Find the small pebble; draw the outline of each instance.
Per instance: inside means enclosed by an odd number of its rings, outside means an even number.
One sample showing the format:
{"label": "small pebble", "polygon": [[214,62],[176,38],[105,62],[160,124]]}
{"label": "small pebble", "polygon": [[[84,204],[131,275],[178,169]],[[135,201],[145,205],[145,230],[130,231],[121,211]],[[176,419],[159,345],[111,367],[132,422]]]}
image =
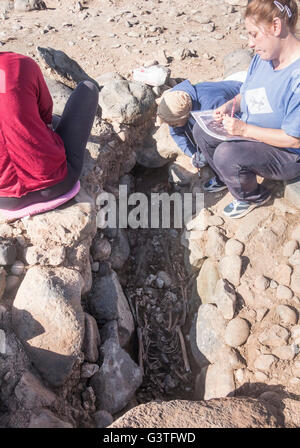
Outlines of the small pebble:
{"label": "small pebble", "polygon": [[277,347],[272,350],[272,353],[278,358],[282,360],[291,360],[295,357],[296,353],[296,350],[294,345],[289,345],[291,346],[287,346]]}
{"label": "small pebble", "polygon": [[263,291],[267,289],[270,285],[270,281],[267,278],[262,275],[259,275],[255,280],[255,288],[261,291]]}
{"label": "small pebble", "polygon": [[293,293],[291,289],[286,286],[282,285],[279,285],[277,288],[276,295],[278,299],[283,300],[288,300],[292,298],[293,297]]}
{"label": "small pebble", "polygon": [[271,279],[270,286],[271,289],[276,289],[278,285],[278,283],[276,281],[272,280]]}
{"label": "small pebble", "polygon": [[245,343],[247,340],[249,336],[250,332],[250,330],[248,322],[244,319],[237,317],[236,317],[228,323],[228,324],[225,331],[225,340],[228,345],[232,347],[237,347]]}
{"label": "small pebble", "polygon": [[235,239],[230,239],[226,242],[225,247],[225,255],[242,255],[243,251],[244,251],[244,247],[243,243]]}
{"label": "small pebble", "polygon": [[275,314],[280,318],[280,320],[283,324],[290,325],[295,325],[297,322],[298,318],[296,313],[293,309],[286,305],[278,305],[275,310]]}
{"label": "small pebble", "polygon": [[291,240],[287,242],[283,248],[282,254],[286,257],[291,257],[298,248],[298,242],[295,240]]}
{"label": "small pebble", "polygon": [[275,356],[266,354],[262,354],[264,355],[261,355],[255,360],[254,365],[255,368],[262,371],[269,371],[277,359]]}
{"label": "small pebble", "polygon": [[100,267],[100,263],[98,262],[93,262],[91,266],[92,271],[94,272],[98,272]]}
{"label": "small pebble", "polygon": [[25,266],[23,262],[18,260],[14,262],[14,263],[11,267],[11,274],[18,276],[22,275],[24,271]]}
{"label": "small pebble", "polygon": [[298,325],[294,326],[291,330],[291,335],[293,340],[298,344],[300,344],[300,325]]}
{"label": "small pebble", "polygon": [[13,275],[9,275],[6,277],[6,281],[5,292],[10,292],[12,291],[18,286],[20,282],[20,278],[17,276]]}

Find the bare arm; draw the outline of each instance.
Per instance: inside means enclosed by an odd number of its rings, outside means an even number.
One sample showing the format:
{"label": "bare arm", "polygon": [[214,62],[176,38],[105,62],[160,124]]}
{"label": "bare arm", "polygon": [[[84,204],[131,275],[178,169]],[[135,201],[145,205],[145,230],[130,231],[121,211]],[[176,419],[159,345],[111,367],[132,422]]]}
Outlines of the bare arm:
{"label": "bare arm", "polygon": [[252,138],[256,140],[269,145],[278,147],[283,148],[300,148],[300,138],[294,137],[287,134],[284,130],[280,129],[275,129],[265,128],[254,125],[248,124],[242,121],[227,116],[223,119],[224,127],[229,134],[234,135],[238,135],[242,136],[246,138]]}

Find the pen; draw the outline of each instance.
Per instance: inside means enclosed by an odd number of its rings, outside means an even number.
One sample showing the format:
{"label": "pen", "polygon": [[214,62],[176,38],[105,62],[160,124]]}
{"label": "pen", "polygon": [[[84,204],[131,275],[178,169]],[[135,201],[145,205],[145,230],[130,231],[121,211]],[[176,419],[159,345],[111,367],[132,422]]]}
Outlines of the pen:
{"label": "pen", "polygon": [[231,114],[231,118],[235,117],[234,116],[236,101],[236,97],[234,97],[232,107]]}

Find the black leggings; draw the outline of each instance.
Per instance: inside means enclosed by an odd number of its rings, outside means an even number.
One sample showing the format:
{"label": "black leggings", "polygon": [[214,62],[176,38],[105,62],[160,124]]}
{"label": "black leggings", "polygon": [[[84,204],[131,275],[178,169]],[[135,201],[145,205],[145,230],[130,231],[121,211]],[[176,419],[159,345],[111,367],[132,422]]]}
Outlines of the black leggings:
{"label": "black leggings", "polygon": [[99,92],[98,88],[91,81],[84,81],[79,83],[68,99],[61,117],[53,115],[53,127],[63,140],[66,153],[67,167],[67,175],[65,179],[57,184],[47,188],[29,193],[19,198],[13,197],[0,197],[0,208],[10,210],[16,210],[34,203],[45,202],[62,195],[69,191],[79,179],[82,170],[84,157],[84,151],[91,131],[97,108]]}

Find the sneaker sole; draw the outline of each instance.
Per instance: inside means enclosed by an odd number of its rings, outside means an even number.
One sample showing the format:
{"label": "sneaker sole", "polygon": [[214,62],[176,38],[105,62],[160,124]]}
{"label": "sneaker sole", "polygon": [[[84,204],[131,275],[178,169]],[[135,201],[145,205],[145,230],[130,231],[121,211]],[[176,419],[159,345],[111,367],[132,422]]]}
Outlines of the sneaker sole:
{"label": "sneaker sole", "polygon": [[209,193],[213,193],[225,190],[225,189],[229,189],[228,188],[226,185],[218,188],[210,189],[209,188],[207,189],[204,187],[203,186],[204,191]]}
{"label": "sneaker sole", "polygon": [[229,218],[233,219],[237,219],[241,218],[245,216],[252,211],[252,210],[265,204],[271,199],[271,195],[263,201],[259,203],[254,203],[248,208],[242,212],[235,216],[231,216],[223,212],[223,215]]}

